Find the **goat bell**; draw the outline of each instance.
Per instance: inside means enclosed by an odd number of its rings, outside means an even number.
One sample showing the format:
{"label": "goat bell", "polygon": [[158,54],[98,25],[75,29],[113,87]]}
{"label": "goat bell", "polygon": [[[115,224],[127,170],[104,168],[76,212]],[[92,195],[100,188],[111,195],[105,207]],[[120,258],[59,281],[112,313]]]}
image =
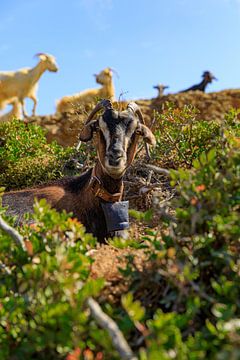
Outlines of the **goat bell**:
{"label": "goat bell", "polygon": [[116,202],[112,203],[112,202],[101,203],[102,208],[104,212],[107,228],[108,233],[121,230],[125,230],[125,229],[129,228],[129,216],[128,212],[129,202],[127,201],[119,201],[121,202]]}

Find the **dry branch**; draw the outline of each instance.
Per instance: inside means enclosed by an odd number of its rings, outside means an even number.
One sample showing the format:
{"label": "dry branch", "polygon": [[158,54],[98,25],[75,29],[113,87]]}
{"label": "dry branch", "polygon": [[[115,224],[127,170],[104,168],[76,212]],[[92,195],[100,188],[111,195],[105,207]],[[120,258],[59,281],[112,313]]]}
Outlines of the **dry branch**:
{"label": "dry branch", "polygon": [[106,330],[107,330],[112,340],[112,342],[114,346],[120,355],[121,359],[132,360],[137,360],[137,358],[133,353],[131,349],[117,325],[109,316],[104,313],[99,305],[92,297],[88,298],[86,302],[91,311],[91,313],[93,317],[100,326]]}
{"label": "dry branch", "polygon": [[166,169],[162,168],[159,167],[154,165],[148,164],[143,164],[145,168],[146,168],[153,171],[154,172],[158,174],[162,174],[169,177],[170,175],[170,171]]}
{"label": "dry branch", "polygon": [[0,217],[0,228],[9,235],[10,235],[13,240],[14,240],[16,244],[21,246],[21,248],[25,251],[27,251],[23,238],[17,231],[5,222],[1,216]]}

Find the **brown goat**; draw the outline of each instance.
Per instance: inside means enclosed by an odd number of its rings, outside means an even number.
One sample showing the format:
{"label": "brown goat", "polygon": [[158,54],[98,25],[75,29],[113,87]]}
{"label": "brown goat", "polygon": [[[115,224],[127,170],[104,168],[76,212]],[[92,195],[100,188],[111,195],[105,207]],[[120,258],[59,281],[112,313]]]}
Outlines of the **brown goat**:
{"label": "brown goat", "polygon": [[[139,107],[134,103],[128,103],[127,110],[120,112],[113,110],[110,100],[102,100],[96,106],[90,114],[80,134],[80,140],[86,142],[91,140],[95,132],[96,134],[96,144],[98,159],[94,168],[77,177],[67,177],[51,183],[34,188],[18,191],[6,193],[3,197],[3,205],[8,207],[8,214],[16,215],[21,219],[24,213],[32,212],[34,199],[35,198],[39,199],[44,198],[50,203],[52,207],[60,211],[65,210],[72,213],[85,227],[87,232],[93,233],[101,243],[114,234],[113,232],[109,233],[103,209],[103,204],[114,204],[121,201],[123,192],[123,176],[126,170],[131,164],[135,156],[140,135],[151,145],[155,145],[155,139],[153,134],[144,124],[143,117]],[[98,118],[94,120],[94,116],[102,109],[104,110],[103,114]]]}

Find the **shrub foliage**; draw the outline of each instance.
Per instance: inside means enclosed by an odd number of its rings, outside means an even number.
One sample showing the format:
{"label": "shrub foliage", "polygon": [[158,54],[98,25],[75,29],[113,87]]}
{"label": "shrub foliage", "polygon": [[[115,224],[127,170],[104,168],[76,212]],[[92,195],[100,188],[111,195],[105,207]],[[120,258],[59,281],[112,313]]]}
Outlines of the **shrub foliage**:
{"label": "shrub foliage", "polygon": [[[195,109],[187,107],[181,110],[170,107],[163,115],[159,115],[156,130],[158,145],[153,154],[155,163],[167,164],[175,170],[171,170],[171,186],[176,188],[177,196],[170,200],[171,218],[158,215],[158,205],[149,213],[138,217],[147,222],[151,214],[159,219],[159,226],[154,229],[147,228],[141,242],[132,239],[124,241],[117,239],[111,241],[111,246],[132,247],[133,251],[127,258],[127,266],[119,270],[129,286],[120,299],[112,303],[105,302],[101,296],[104,283],[103,279],[92,279],[90,275],[92,260],[87,252],[97,244],[91,235],[85,233],[81,224],[64,213],[60,214],[53,210],[43,201],[35,206],[35,225],[19,228],[25,240],[27,253],[17,246],[10,237],[0,229],[0,358],[25,359],[65,359],[69,360],[86,359],[119,359],[118,355],[105,331],[98,326],[86,308],[85,301],[89,295],[98,298],[105,312],[117,322],[127,340],[139,359],[181,359],[219,359],[240,359],[240,280],[239,244],[240,238],[240,130],[237,111],[233,110],[227,115],[224,123],[199,121],[195,123],[193,117]],[[25,132],[30,131],[29,146],[22,152],[37,161],[37,152],[48,154],[49,148],[54,147],[54,155],[63,156],[63,151],[55,145],[44,144],[39,151],[39,139],[35,138],[33,130],[25,129],[20,125],[22,139],[26,138]],[[19,166],[15,133],[15,141],[8,140],[0,155],[1,168],[7,169],[12,165]],[[145,260],[140,269],[134,264],[140,250],[145,252]],[[11,224],[12,219],[7,219],[2,208],[1,213]],[[3,157],[4,150],[8,158]]]}
{"label": "shrub foliage", "polygon": [[61,177],[63,175],[65,162],[70,158],[73,152],[71,148],[65,149],[55,143],[47,144],[44,130],[38,126],[30,124],[25,124],[23,121],[15,120],[14,121],[0,124],[0,185],[5,187],[7,190],[12,189],[17,189],[37,184]]}

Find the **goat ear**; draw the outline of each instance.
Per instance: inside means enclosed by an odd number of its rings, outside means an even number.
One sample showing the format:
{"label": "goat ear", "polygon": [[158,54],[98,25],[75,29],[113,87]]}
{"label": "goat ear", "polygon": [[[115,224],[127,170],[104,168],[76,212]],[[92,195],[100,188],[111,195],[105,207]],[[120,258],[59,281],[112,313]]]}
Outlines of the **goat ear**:
{"label": "goat ear", "polygon": [[94,121],[91,121],[83,127],[82,131],[81,132],[79,137],[80,141],[87,142],[91,140],[93,136],[93,133],[96,129],[97,124],[97,120],[92,120]]}
{"label": "goat ear", "polygon": [[40,59],[44,61],[45,60],[47,59],[47,55],[43,53],[39,53],[35,54],[35,56],[40,58]]}
{"label": "goat ear", "polygon": [[155,137],[152,132],[148,127],[143,124],[139,124],[138,130],[139,132],[143,137],[146,142],[151,145],[154,146],[156,145],[156,141]]}

